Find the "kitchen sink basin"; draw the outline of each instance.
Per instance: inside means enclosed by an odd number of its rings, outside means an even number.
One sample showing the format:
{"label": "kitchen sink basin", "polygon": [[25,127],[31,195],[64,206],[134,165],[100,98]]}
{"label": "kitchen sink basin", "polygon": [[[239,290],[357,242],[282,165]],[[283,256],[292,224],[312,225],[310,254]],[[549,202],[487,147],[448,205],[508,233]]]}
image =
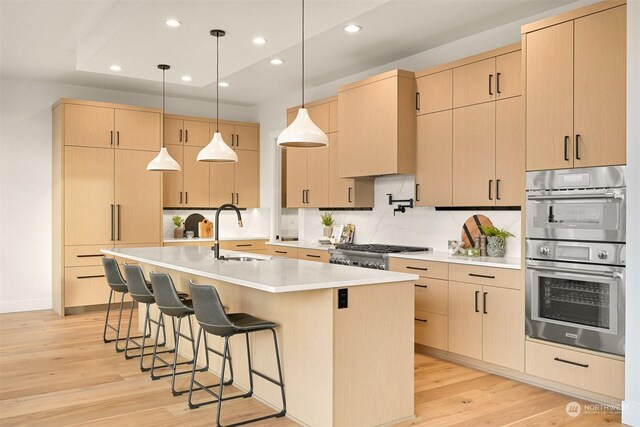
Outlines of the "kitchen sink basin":
{"label": "kitchen sink basin", "polygon": [[238,261],[244,262],[249,261],[264,261],[266,260],[261,258],[247,257],[241,256],[238,256],[234,257],[222,257],[219,259],[223,260]]}

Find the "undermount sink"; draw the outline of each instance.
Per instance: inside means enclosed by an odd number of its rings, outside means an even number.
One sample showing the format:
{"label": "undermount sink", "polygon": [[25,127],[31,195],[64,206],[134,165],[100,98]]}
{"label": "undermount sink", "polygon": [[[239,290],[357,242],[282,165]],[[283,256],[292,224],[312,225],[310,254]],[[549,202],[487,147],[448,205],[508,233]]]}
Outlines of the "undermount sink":
{"label": "undermount sink", "polygon": [[220,260],[240,261],[244,262],[249,261],[262,261],[266,260],[261,258],[247,257],[241,256],[237,256],[235,257],[221,257]]}

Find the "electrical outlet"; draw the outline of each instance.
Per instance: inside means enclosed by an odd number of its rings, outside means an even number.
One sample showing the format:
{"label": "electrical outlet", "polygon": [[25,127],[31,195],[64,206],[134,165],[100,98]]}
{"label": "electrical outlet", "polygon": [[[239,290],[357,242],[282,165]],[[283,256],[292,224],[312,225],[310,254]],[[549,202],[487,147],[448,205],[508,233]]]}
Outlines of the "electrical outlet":
{"label": "electrical outlet", "polygon": [[348,308],[348,289],[346,288],[341,288],[343,289],[338,289],[338,309]]}

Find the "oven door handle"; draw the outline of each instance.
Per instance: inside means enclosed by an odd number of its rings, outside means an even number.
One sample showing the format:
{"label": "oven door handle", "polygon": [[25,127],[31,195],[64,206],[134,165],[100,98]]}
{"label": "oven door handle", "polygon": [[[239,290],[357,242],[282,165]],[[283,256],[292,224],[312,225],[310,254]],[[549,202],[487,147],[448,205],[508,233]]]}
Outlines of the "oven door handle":
{"label": "oven door handle", "polygon": [[593,271],[572,269],[556,267],[545,266],[531,265],[527,265],[525,268],[534,270],[558,272],[572,274],[585,275],[601,277],[609,278],[618,279],[622,278],[622,274],[619,272]]}
{"label": "oven door handle", "polygon": [[621,199],[624,197],[623,194],[614,192],[607,192],[605,193],[583,194],[563,194],[541,195],[528,195],[526,199],[530,200],[581,200],[604,199]]}

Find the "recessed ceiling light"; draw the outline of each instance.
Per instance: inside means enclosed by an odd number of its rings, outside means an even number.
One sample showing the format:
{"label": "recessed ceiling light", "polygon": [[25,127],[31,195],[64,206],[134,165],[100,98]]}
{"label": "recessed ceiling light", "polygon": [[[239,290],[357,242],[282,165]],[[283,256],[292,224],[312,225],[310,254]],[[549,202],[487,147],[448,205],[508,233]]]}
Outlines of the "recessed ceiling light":
{"label": "recessed ceiling light", "polygon": [[183,75],[181,78],[182,81],[188,82],[192,81],[192,80],[191,76],[187,75]]}
{"label": "recessed ceiling light", "polygon": [[229,83],[224,81],[222,81],[217,84],[221,87],[229,87]]}
{"label": "recessed ceiling light", "polygon": [[277,58],[275,58],[270,60],[270,63],[274,65],[280,65],[284,63],[285,61],[281,59]]}
{"label": "recessed ceiling light", "polygon": [[352,24],[348,25],[347,24],[344,28],[344,31],[350,33],[354,33],[358,32],[362,30],[362,27],[358,25]]}
{"label": "recessed ceiling light", "polygon": [[176,19],[169,19],[165,21],[166,25],[172,27],[179,27],[181,24],[181,22]]}
{"label": "recessed ceiling light", "polygon": [[111,65],[110,68],[110,70],[115,71],[120,71],[122,70],[121,66],[117,65]]}

